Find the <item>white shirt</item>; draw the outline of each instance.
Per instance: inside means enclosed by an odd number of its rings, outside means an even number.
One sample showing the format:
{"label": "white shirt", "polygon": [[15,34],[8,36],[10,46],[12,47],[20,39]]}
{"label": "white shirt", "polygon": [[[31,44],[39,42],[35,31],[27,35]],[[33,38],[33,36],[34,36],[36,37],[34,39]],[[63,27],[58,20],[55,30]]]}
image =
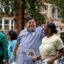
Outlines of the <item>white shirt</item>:
{"label": "white shirt", "polygon": [[61,39],[54,34],[55,35],[53,35],[50,37],[45,36],[42,40],[42,44],[40,46],[40,48],[39,48],[42,59],[46,58],[48,56],[55,55],[57,51],[58,50],[63,48],[63,43]]}

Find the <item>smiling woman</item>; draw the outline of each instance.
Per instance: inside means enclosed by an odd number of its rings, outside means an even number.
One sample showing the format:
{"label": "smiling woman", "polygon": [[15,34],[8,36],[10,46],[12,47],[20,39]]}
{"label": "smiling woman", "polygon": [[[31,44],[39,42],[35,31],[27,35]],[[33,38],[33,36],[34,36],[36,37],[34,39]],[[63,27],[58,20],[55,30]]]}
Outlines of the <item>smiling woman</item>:
{"label": "smiling woman", "polygon": [[[40,54],[41,54],[41,58],[42,58],[42,64],[48,63],[47,64],[52,64],[53,63],[53,64],[59,64],[59,57],[61,57],[62,54],[63,54],[63,43],[61,39],[54,34],[57,33],[56,26],[53,23],[47,24],[47,26],[46,26],[47,28],[45,29],[45,34],[47,35],[42,39],[42,43],[40,47]],[[45,52],[43,53],[43,52]],[[44,54],[44,53],[46,53]],[[43,60],[43,59],[45,59]],[[46,61],[46,60],[48,60]],[[62,51],[62,52],[61,51]]]}

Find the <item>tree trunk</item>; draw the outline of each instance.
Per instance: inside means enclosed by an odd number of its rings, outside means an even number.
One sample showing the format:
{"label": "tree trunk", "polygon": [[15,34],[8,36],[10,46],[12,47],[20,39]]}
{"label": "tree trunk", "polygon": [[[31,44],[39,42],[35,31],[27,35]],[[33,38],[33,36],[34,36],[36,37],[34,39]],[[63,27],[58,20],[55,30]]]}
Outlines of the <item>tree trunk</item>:
{"label": "tree trunk", "polygon": [[17,7],[18,5],[17,10],[17,17],[16,15],[17,23],[17,27],[18,33],[21,31],[22,27],[22,5],[21,0],[18,0],[18,4]]}

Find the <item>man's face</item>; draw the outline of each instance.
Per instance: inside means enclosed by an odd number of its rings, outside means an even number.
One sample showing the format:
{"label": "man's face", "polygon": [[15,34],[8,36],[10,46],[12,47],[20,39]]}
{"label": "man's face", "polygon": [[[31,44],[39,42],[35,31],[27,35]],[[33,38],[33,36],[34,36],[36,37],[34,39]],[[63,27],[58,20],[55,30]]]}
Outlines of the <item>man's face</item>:
{"label": "man's face", "polygon": [[28,21],[27,24],[27,29],[29,29],[31,31],[35,29],[36,27],[36,23],[34,19],[32,19]]}

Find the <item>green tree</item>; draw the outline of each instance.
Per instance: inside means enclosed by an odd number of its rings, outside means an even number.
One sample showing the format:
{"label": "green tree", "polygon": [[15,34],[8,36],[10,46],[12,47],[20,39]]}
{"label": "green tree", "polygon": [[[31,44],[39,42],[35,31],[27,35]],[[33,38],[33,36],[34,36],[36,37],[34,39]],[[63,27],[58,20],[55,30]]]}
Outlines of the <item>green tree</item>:
{"label": "green tree", "polygon": [[17,0],[2,0],[2,5],[4,6],[5,12],[6,13],[10,16],[13,16],[14,12],[16,12],[17,8]]}
{"label": "green tree", "polygon": [[42,24],[44,21],[44,16],[39,13],[39,7],[44,5],[41,4],[43,3],[41,3],[37,0],[25,0],[25,12],[26,16],[30,16],[34,17],[37,22],[37,24]]}
{"label": "green tree", "polygon": [[[43,6],[41,2],[38,1],[40,0],[25,0],[25,4],[24,2],[25,6],[25,16],[30,16],[34,17],[37,22],[38,26],[39,25],[43,23],[45,18],[44,17],[44,16],[39,13],[39,10],[40,6]],[[15,12],[16,16],[17,15],[19,7],[18,6],[18,1],[20,0],[2,0],[3,6],[5,6],[5,11],[8,15],[13,16]],[[23,3],[22,0],[19,1]],[[22,6],[21,7],[22,9]]]}
{"label": "green tree", "polygon": [[63,23],[64,21],[64,0],[48,0],[49,2],[56,5],[59,11],[59,15],[61,16],[62,20]]}

